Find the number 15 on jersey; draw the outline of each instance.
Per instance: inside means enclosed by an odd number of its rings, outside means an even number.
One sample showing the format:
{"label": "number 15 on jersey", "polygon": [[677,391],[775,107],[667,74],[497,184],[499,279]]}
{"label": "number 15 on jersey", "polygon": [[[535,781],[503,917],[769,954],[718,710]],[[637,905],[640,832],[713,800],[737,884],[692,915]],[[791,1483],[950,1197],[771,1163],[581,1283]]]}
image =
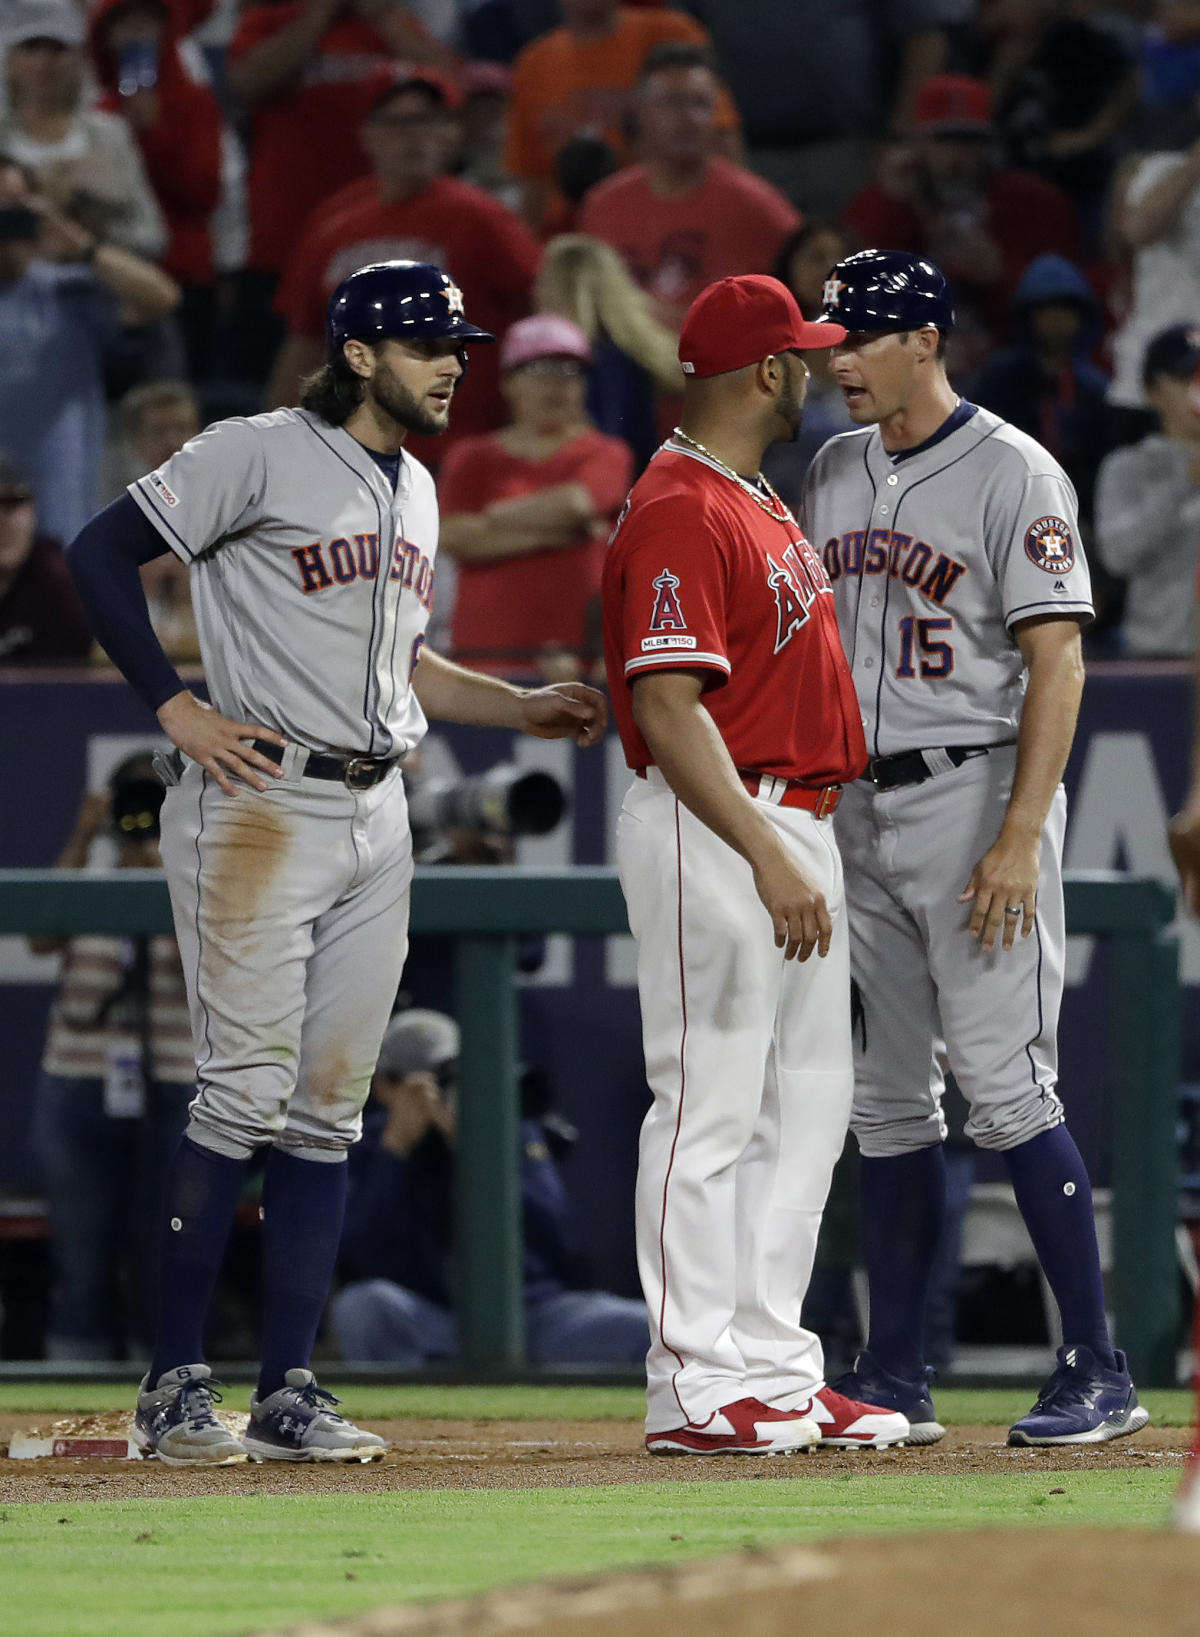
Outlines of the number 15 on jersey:
{"label": "number 15 on jersey", "polygon": [[954,671],[954,653],[951,644],[944,640],[937,640],[936,633],[953,631],[954,621],[950,618],[919,618],[915,616],[906,616],[899,621],[900,643],[896,672],[897,678],[913,678],[919,675],[921,679],[934,680],[948,678]]}

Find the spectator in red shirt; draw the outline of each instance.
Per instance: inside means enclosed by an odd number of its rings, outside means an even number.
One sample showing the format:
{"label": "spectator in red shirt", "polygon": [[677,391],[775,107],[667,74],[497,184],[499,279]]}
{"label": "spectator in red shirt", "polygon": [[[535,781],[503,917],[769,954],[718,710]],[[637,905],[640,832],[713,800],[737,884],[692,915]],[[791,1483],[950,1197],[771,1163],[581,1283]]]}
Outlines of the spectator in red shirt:
{"label": "spectator in red shirt", "polygon": [[165,217],[169,236],[160,264],[181,284],[183,296],[176,318],[183,331],[189,374],[197,379],[207,373],[214,275],[211,221],[221,193],[222,113],[200,54],[194,47],[181,49],[179,0],[99,0],[90,23],[91,56],[103,93],[98,106],[125,119],[140,150],[146,172]]}
{"label": "spectator in red shirt", "polygon": [[987,350],[1008,335],[1011,297],[1023,272],[1036,255],[1048,251],[1078,261],[1080,246],[1076,208],[1058,186],[1026,170],[1004,167],[998,162],[988,89],[981,81],[958,75],[939,75],[926,80],[917,91],[912,122],[915,140],[911,148],[891,149],[885,159],[885,174],[857,194],[845,211],[844,221],[864,244],[894,247],[925,254],[946,272],[956,290],[958,325],[975,323],[978,344]]}
{"label": "spectator in red shirt", "polygon": [[[521,181],[527,220],[540,230],[553,223],[559,204],[554,195],[555,158],[563,147],[578,136],[599,137],[615,151],[624,150],[624,121],[630,93],[642,63],[651,48],[667,40],[707,45],[707,32],[692,18],[675,9],[627,10],[615,0],[561,0],[563,25],[537,38],[518,55],[515,63],[505,168]],[[739,118],[727,91],[721,88],[717,123],[728,145],[739,142]]]}
{"label": "spectator in red shirt", "polygon": [[369,159],[358,137],[379,69],[396,62],[454,66],[456,56],[429,35],[403,5],[387,0],[250,0],[229,48],[226,72],[230,88],[250,114],[249,242],[242,296],[244,307],[238,338],[249,378],[263,380],[280,337],[270,311],[276,284],[294,243],[296,230],[314,208],[369,169]]}
{"label": "spectator in red shirt", "polygon": [[[541,250],[532,234],[512,212],[480,189],[442,174],[453,144],[447,125],[456,94],[448,81],[432,70],[388,70],[375,82],[376,100],[361,130],[375,173],[334,196],[305,224],[279,291],[277,308],[287,321],[287,335],[273,371],[269,395],[271,405],[294,404],[300,379],[323,362],[325,311],[332,289],[357,266],[390,259],[428,260],[446,269],[466,293],[480,326],[499,334],[527,310]],[[471,380],[456,403],[450,432],[437,439],[411,439],[406,446],[424,460],[440,460],[453,439],[499,426],[503,416],[495,349],[478,349],[471,363]]]}
{"label": "spectator in red shirt", "polygon": [[557,681],[586,670],[597,656],[588,651],[591,610],[599,591],[606,541],[632,479],[632,452],[622,440],[596,432],[583,408],[592,349],[581,329],[568,319],[544,313],[520,321],[507,332],[499,352],[504,394],[514,418],[502,432],[460,441],[446,460],[440,476],[441,547],[458,565],[458,585],[451,627],[454,654],[478,668],[533,680],[549,671]]}
{"label": "spectator in red shirt", "polygon": [[802,223],[798,212],[776,188],[744,167],[714,153],[719,83],[708,51],[679,41],[656,46],[647,56],[639,72],[632,105],[640,161],[595,186],[587,196],[578,222],[580,231],[616,247],[655,304],[660,318],[676,331],[693,299],[709,284],[731,275],[770,271],[784,241]]}
{"label": "spectator in red shirt", "polygon": [[35,531],[35,501],[32,486],[17,464],[5,454],[0,454],[0,665],[76,664],[87,659],[91,646],[91,629],[58,544]]}

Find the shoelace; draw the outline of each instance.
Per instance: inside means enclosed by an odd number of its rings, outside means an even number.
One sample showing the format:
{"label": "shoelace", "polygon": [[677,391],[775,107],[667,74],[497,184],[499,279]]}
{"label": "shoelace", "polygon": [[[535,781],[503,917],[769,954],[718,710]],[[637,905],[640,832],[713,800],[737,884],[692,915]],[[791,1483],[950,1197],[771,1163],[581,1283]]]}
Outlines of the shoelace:
{"label": "shoelace", "polygon": [[207,1381],[188,1384],[182,1388],[179,1401],[183,1418],[192,1430],[219,1424],[213,1405],[223,1402],[223,1395],[214,1389],[216,1385],[210,1377]]}
{"label": "shoelace", "polygon": [[316,1411],[327,1414],[334,1420],[339,1421],[343,1419],[337,1412],[326,1407],[338,1404],[342,1401],[330,1392],[322,1388],[313,1380],[297,1391],[297,1397]]}
{"label": "shoelace", "polygon": [[1069,1405],[1086,1403],[1095,1385],[1087,1374],[1064,1364],[1056,1370],[1038,1398],[1037,1409],[1043,1409],[1055,1404]]}

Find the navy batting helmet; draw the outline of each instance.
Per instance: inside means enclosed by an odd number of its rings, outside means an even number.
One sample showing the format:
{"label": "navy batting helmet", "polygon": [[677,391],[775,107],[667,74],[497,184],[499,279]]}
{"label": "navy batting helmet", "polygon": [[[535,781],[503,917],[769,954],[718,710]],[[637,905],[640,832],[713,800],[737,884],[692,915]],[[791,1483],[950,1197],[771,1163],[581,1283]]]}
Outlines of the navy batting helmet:
{"label": "navy batting helmet", "polygon": [[904,251],[866,249],[836,263],[824,285],[822,318],[816,320],[839,324],[850,332],[888,332],[933,326],[945,332],[955,324],[949,284],[940,270],[926,259]]}
{"label": "navy batting helmet", "polygon": [[430,263],[395,259],[358,268],[338,285],[330,299],[327,311],[327,355],[332,359],[340,355],[345,340],[452,338],[461,341],[494,341],[493,335],[466,321],[462,291],[445,271]]}

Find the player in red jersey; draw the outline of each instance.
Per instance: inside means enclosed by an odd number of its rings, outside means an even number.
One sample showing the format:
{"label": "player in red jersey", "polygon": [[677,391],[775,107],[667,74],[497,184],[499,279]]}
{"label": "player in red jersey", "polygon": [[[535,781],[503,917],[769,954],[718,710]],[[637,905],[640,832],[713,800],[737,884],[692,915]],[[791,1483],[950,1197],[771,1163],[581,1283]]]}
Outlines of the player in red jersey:
{"label": "player in red jersey", "polygon": [[686,383],[682,423],[634,487],[612,541],[602,586],[606,660],[616,719],[634,779],[618,820],[618,863],[637,947],[644,1044],[653,1103],[642,1129],[636,1204],[639,1268],[649,1311],[647,1448],[660,1453],[775,1453],[823,1444],[888,1446],[908,1435],[904,1417],[842,1398],[824,1384],[820,1343],[799,1321],[831,1173],[847,1132],[852,1083],[848,950],[841,868],[830,820],[844,782],[862,773],[867,753],[825,569],[758,469],[764,449],[798,430],[808,377],[802,351],[831,344],[827,327],[806,324],[790,292],[773,278],[745,275],[709,285],[688,310],[678,348]]}

